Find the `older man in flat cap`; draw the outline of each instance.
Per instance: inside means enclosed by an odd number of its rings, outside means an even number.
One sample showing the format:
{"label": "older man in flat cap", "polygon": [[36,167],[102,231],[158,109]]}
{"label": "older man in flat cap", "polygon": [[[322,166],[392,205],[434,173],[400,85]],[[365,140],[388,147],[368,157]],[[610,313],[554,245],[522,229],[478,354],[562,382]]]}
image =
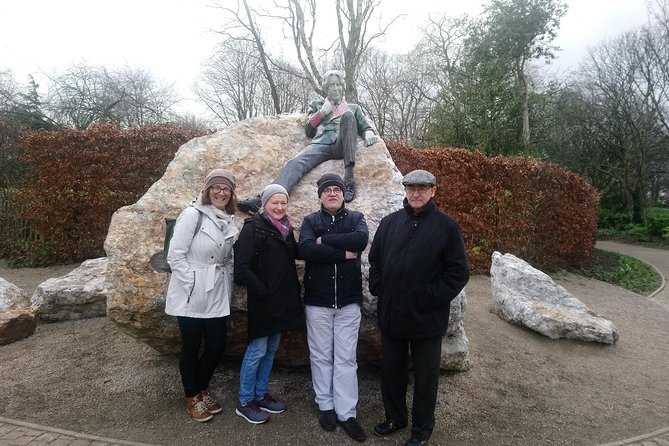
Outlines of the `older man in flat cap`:
{"label": "older man in flat cap", "polygon": [[442,337],[446,334],[451,302],[465,286],[469,278],[469,267],[460,228],[454,219],[437,208],[433,200],[437,188],[435,176],[426,170],[414,170],[403,178],[406,196],[403,209],[390,214],[382,219],[375,234],[369,255],[369,288],[372,295],[378,296],[377,316],[382,338],[382,395],[386,419],[374,427],[376,435],[384,437],[392,434],[408,425],[408,412],[406,400],[408,381],[408,352],[410,347],[414,373],[414,389],[410,438],[406,441],[405,446],[427,445],[436,421],[434,416],[438,387]]}

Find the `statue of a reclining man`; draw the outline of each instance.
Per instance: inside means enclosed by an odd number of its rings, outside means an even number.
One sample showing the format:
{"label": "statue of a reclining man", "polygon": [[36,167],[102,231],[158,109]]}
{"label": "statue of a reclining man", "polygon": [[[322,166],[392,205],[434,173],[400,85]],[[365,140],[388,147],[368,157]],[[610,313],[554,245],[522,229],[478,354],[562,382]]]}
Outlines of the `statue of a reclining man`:
{"label": "statue of a reclining man", "polygon": [[[343,159],[345,170],[345,185],[344,198],[346,203],[352,201],[356,195],[354,172],[355,159],[358,135],[364,139],[367,147],[380,140],[375,129],[357,104],[350,104],[345,101],[343,96],[345,85],[343,73],[332,69],[324,74],[322,87],[328,97],[310,103],[308,110],[308,119],[305,129],[306,136],[312,138],[311,143],[294,158],[286,163],[273,183],[282,185],[290,195],[294,186],[310,171],[323,162],[333,159]],[[255,213],[259,211],[261,203],[259,197],[242,200],[238,203],[238,207],[242,212]]]}

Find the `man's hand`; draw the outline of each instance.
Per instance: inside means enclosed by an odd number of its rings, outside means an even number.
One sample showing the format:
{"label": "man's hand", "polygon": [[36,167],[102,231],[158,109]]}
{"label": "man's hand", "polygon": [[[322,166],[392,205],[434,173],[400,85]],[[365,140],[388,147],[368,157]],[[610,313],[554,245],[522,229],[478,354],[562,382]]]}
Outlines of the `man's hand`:
{"label": "man's hand", "polygon": [[347,260],[351,259],[355,259],[358,257],[358,253],[356,252],[346,251],[345,253],[345,257]]}
{"label": "man's hand", "polygon": [[365,133],[365,142],[366,146],[369,146],[374,144],[380,140],[379,136],[375,134],[372,130],[367,130]]}
{"label": "man's hand", "polygon": [[332,112],[332,106],[329,100],[325,100],[320,110],[321,114],[325,117],[326,116]]}

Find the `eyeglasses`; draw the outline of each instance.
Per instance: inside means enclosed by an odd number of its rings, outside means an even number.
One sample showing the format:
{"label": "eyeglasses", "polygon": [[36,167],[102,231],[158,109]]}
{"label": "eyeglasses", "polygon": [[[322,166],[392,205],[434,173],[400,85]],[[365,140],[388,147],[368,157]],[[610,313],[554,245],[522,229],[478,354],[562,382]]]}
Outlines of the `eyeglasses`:
{"label": "eyeglasses", "polygon": [[337,195],[341,193],[342,193],[342,189],[338,187],[330,187],[323,189],[322,193],[328,195],[333,194]]}
{"label": "eyeglasses", "polygon": [[215,185],[211,187],[211,190],[215,193],[221,193],[221,192],[227,195],[231,194],[232,190],[228,187],[223,187],[216,185]]}
{"label": "eyeglasses", "polygon": [[433,186],[429,185],[409,185],[405,186],[405,191],[409,194],[414,194],[416,191],[420,194],[424,194],[430,190],[431,190]]}

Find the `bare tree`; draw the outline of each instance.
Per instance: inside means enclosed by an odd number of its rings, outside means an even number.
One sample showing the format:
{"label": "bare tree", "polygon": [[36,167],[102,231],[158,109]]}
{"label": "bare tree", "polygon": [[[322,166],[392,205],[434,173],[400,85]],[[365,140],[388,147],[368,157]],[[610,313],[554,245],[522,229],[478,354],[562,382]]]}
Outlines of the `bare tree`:
{"label": "bare tree", "polygon": [[221,44],[216,53],[206,65],[196,86],[195,92],[217,119],[226,125],[249,118],[268,113],[263,104],[261,82],[263,78],[262,69],[255,55],[255,47],[253,43],[248,41],[231,39]]}
{"label": "bare tree", "polygon": [[[274,113],[278,114],[282,113],[281,104],[278,91],[270,65],[269,56],[257,22],[257,18],[267,13],[260,13],[255,9],[250,7],[248,0],[236,0],[236,4],[234,8],[217,4],[216,8],[223,10],[228,18],[227,22],[220,33],[224,36],[226,40],[232,39],[252,43],[255,48],[254,54],[262,68],[260,74],[265,77],[268,86],[274,109]],[[242,29],[242,33],[235,33],[237,29]]]}
{"label": "bare tree", "polygon": [[51,82],[46,106],[56,121],[66,125],[70,125],[79,130],[85,129],[94,122],[114,122],[126,127],[138,127],[167,121],[172,117],[171,108],[178,101],[170,87],[159,85],[146,70],[126,67],[118,71],[110,71],[104,66],[89,66],[82,62],[72,66],[64,72],[50,78]]}
{"label": "bare tree", "polygon": [[361,87],[360,103],[375,122],[380,134],[384,137],[397,141],[405,142],[419,146],[423,141],[434,98],[438,90],[429,77],[427,64],[422,51],[414,51],[406,55],[388,55],[380,51],[372,50],[362,61],[359,72],[359,82]]}

